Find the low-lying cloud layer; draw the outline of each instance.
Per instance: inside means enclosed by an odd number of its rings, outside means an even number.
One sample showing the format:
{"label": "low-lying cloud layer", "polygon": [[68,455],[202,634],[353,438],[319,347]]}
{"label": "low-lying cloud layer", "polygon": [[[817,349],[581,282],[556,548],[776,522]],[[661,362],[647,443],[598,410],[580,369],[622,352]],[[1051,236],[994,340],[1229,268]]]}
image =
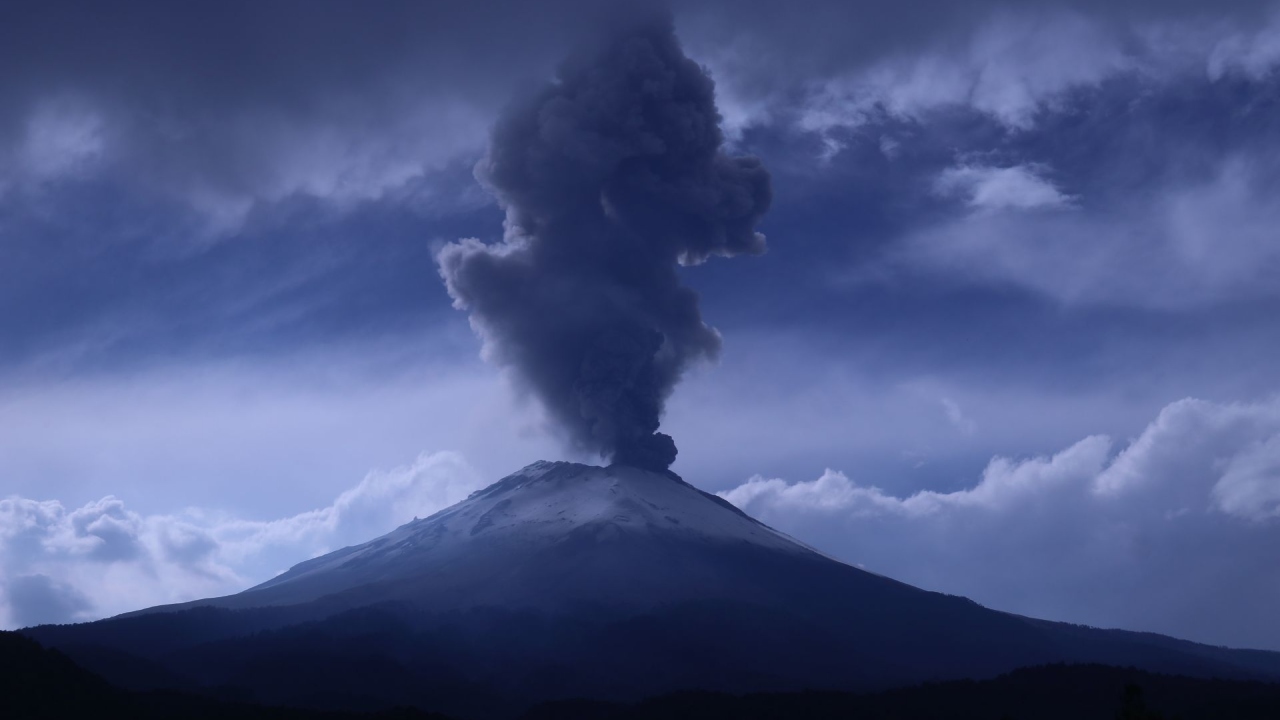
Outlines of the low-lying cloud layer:
{"label": "low-lying cloud layer", "polygon": [[757,477],[720,495],[759,518],[849,562],[925,588],[966,596],[1000,609],[1057,620],[1162,632],[1211,643],[1280,649],[1280,634],[1273,617],[1280,599],[1280,400],[1249,404],[1221,404],[1189,399],[1169,404],[1139,436],[1119,446],[1106,436],[1090,436],[1051,456],[1023,459],[993,458],[976,485],[952,492],[926,491],[899,497],[830,469],[816,480],[795,482]]}
{"label": "low-lying cloud layer", "polygon": [[461,500],[481,486],[479,475],[458,454],[443,452],[423,455],[407,466],[370,474],[326,507],[275,520],[248,520],[192,509],[176,514],[142,515],[129,509],[123,500],[110,496],[70,510],[57,501],[39,501],[16,497],[0,499],[0,628],[94,619],[148,606],[233,593],[267,579],[302,560],[375,537],[417,517],[424,517]]}
{"label": "low-lying cloud layer", "polygon": [[[849,562],[925,588],[963,595],[1000,609],[1051,619],[1161,632],[1217,644],[1280,649],[1280,635],[1272,621],[1280,590],[1275,573],[1280,545],[1280,400],[1231,405],[1189,399],[1170,404],[1136,437],[1122,444],[1102,435],[1090,436],[1050,456],[992,459],[977,483],[964,489],[897,495],[830,470],[814,481],[795,482],[757,477],[719,494],[768,523]],[[177,514],[141,515],[112,496],[74,508],[16,497],[0,500],[0,623],[7,627],[95,618],[147,606],[236,592],[306,558],[373,537],[417,516],[427,516],[487,484],[464,459],[453,453],[425,454],[411,465],[370,475],[323,508],[272,521],[248,520],[191,509]]]}

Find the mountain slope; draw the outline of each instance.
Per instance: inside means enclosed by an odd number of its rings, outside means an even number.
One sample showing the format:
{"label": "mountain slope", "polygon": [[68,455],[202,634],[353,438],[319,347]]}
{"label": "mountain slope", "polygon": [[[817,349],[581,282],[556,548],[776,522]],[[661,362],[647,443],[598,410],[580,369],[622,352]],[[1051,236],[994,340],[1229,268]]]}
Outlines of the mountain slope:
{"label": "mountain slope", "polygon": [[[33,629],[29,633],[64,650],[114,681],[135,687],[171,687],[173,675],[204,686],[232,685],[261,701],[365,709],[405,703],[462,715],[510,713],[536,701],[573,696],[628,699],[684,688],[724,690],[877,689],[927,680],[991,677],[1018,667],[1054,662],[1095,662],[1201,676],[1280,679],[1280,654],[1224,650],[1157,636],[1063,625],[989,610],[966,599],[925,591],[834,561],[671,475],[621,467],[600,468],[566,463],[535,463],[433,516],[407,524],[381,538],[305,562],[268,582],[236,595],[159,608],[87,625]],[[126,673],[120,653],[139,659]],[[90,664],[115,652],[116,661]]]}

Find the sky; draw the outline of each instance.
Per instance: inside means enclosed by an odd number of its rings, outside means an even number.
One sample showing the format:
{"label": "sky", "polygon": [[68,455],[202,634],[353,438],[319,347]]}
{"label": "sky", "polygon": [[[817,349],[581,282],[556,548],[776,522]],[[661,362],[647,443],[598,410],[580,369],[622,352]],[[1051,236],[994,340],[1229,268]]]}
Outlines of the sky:
{"label": "sky", "polygon": [[[720,332],[718,355],[692,359],[667,401],[661,427],[679,446],[674,472],[836,558],[932,590],[966,596],[993,608],[1057,620],[1159,632],[1209,643],[1280,650],[1280,345],[1280,5],[1268,2],[821,0],[791,2],[691,0],[668,6],[679,45],[712,77],[726,156],[757,156],[769,173],[773,197],[758,226],[768,251],[680,267],[677,280],[698,293],[702,320]],[[314,555],[368,539],[445,506],[537,459],[600,460],[566,437],[518,373],[480,357],[485,342],[451,298],[436,258],[463,238],[497,248],[511,203],[482,166],[495,122],[553,79],[561,59],[653,7],[639,2],[216,2],[107,4],[17,1],[0,8],[0,627],[92,619],[151,605],[237,592]]]}

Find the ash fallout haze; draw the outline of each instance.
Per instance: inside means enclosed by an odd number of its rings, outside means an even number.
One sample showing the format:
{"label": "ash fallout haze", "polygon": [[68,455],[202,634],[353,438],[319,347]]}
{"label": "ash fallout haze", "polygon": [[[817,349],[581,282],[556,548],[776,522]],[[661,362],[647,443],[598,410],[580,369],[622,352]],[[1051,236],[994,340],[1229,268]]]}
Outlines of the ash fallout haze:
{"label": "ash fallout haze", "polygon": [[[1280,681],[1280,208],[1280,2],[885,0],[343,2],[339,1],[0,2],[0,630],[19,630],[128,690],[241,688],[250,701],[353,711],[408,705],[461,717],[509,717],[545,701],[581,698],[627,702],[679,689],[873,692],[934,679],[988,678],[1048,663],[1091,663],[1228,681]],[[352,648],[381,664],[374,676],[350,667]]]}

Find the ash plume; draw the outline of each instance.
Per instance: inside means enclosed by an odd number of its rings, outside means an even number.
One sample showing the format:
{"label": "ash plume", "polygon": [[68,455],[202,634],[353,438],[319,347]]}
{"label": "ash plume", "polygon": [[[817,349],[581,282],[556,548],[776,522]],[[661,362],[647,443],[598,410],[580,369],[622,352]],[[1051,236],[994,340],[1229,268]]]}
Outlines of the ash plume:
{"label": "ash plume", "polygon": [[608,457],[615,463],[664,471],[677,456],[673,439],[658,431],[666,400],[690,362],[717,357],[720,334],[702,320],[696,293],[681,284],[677,266],[699,264],[710,257],[763,253],[766,239],[754,229],[772,199],[769,174],[756,157],[730,157],[723,151],[712,78],[684,54],[669,19],[649,20],[611,34],[603,45],[568,58],[554,81],[505,113],[493,128],[488,154],[477,167],[477,177],[493,191],[506,211],[504,239],[490,246],[469,238],[447,245],[438,256],[439,268],[456,307],[466,310],[483,341],[485,358],[513,371],[517,383],[534,394],[576,447]]}

